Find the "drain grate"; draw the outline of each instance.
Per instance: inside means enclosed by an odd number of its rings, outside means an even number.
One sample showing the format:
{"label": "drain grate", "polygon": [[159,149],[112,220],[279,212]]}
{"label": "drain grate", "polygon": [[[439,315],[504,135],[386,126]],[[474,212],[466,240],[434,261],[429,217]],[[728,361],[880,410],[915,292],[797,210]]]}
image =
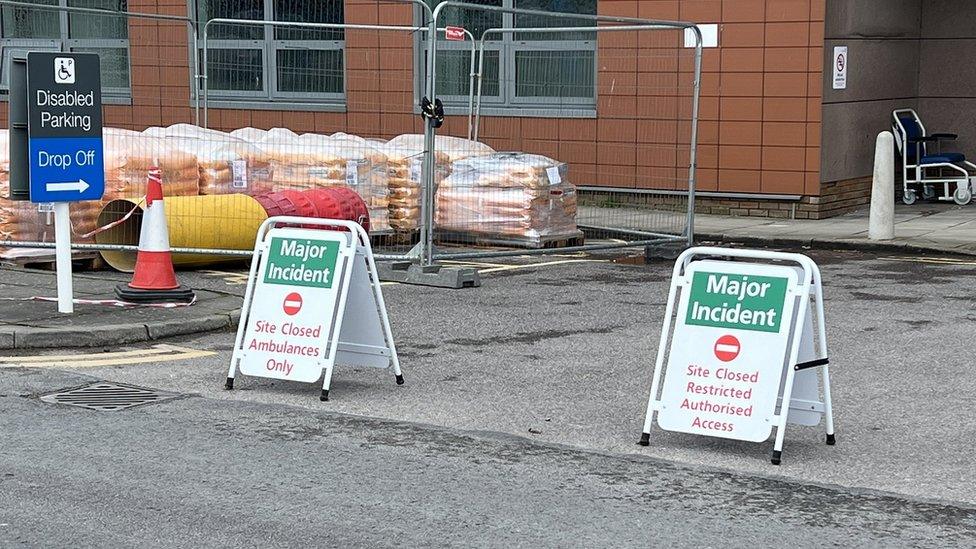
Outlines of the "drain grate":
{"label": "drain grate", "polygon": [[111,382],[96,382],[84,386],[56,392],[41,396],[40,400],[45,402],[75,406],[101,411],[116,411],[142,405],[160,402],[177,398],[180,394]]}

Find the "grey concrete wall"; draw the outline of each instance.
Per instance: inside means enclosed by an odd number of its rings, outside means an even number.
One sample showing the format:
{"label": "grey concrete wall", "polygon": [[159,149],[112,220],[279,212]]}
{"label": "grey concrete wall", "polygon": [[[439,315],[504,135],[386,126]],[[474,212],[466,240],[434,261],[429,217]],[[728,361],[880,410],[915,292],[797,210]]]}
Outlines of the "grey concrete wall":
{"label": "grey concrete wall", "polygon": [[[921,30],[924,5],[931,0],[828,0],[826,5],[825,28],[821,182],[831,182],[867,176],[872,173],[875,137],[879,132],[890,128],[891,110],[904,107],[918,108]],[[848,81],[846,90],[832,90],[833,47],[848,46]]]}
{"label": "grey concrete wall", "polygon": [[950,148],[976,159],[976,66],[972,62],[976,57],[976,2],[969,0],[924,0],[923,5],[920,38],[919,101],[918,111],[929,131],[956,133],[960,136],[957,142],[945,145],[946,150]]}

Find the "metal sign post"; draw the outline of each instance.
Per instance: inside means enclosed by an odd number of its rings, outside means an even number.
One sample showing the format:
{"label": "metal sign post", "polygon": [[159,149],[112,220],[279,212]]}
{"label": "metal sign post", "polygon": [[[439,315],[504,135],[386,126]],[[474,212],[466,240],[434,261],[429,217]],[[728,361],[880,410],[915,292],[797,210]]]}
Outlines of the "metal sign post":
{"label": "metal sign post", "polygon": [[[232,390],[236,371],[252,376],[312,383],[325,374],[320,399],[328,400],[334,366],[338,363],[349,366],[386,368],[392,365],[397,384],[402,384],[403,380],[368,235],[356,222],[294,217],[272,217],[264,222],[258,232],[238,330],[225,388]],[[283,223],[294,223],[300,226],[277,227]]]}
{"label": "metal sign post", "polygon": [[69,210],[69,202],[101,199],[104,191],[100,66],[98,54],[29,52],[27,56],[27,105],[30,190],[30,201],[36,203],[54,203],[55,223],[55,245],[58,288],[58,311],[64,313],[73,313],[73,294],[71,272],[71,224]]}
{"label": "metal sign post", "polygon": [[[716,248],[690,248],[679,257],[675,265],[640,445],[648,445],[654,414],[663,430],[756,442],[766,441],[775,426],[776,432],[772,463],[780,464],[786,424],[817,425],[826,416],[827,445],[834,443],[822,291],[819,269],[811,259],[799,254]],[[820,401],[820,386],[814,368],[821,368],[823,397]]]}

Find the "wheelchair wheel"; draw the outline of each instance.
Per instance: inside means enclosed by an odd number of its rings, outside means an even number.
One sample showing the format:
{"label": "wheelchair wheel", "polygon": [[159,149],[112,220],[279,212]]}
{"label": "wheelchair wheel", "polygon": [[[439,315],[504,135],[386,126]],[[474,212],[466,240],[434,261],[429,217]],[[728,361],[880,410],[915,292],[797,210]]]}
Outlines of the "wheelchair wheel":
{"label": "wheelchair wheel", "polygon": [[903,198],[903,203],[907,205],[912,205],[917,201],[917,197],[916,192],[912,189],[908,189],[904,191]]}
{"label": "wheelchair wheel", "polygon": [[956,204],[961,205],[966,205],[970,202],[972,198],[972,194],[969,190],[965,189],[957,189],[953,195],[953,199]]}

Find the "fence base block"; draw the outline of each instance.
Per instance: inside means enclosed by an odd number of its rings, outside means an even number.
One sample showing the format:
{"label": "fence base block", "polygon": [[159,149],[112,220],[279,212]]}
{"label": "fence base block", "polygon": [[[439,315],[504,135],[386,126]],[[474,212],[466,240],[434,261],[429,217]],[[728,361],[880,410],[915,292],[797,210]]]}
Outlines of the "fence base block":
{"label": "fence base block", "polygon": [[645,260],[649,262],[656,260],[675,260],[688,246],[682,242],[666,242],[664,243],[647,245],[644,250]]}
{"label": "fence base block", "polygon": [[436,265],[426,267],[410,262],[377,262],[377,269],[380,280],[410,284],[456,289],[473,287],[477,287],[481,285],[480,275],[476,269],[465,267],[459,267]]}

